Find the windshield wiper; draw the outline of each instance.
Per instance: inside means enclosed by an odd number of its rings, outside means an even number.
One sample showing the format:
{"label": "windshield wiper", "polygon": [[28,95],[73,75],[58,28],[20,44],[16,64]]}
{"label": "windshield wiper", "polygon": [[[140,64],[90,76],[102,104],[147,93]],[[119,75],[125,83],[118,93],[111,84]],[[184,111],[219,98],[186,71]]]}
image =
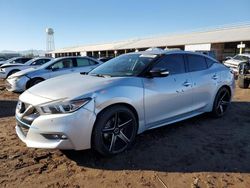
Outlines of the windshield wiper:
{"label": "windshield wiper", "polygon": [[113,76],[102,74],[88,74],[91,76],[103,77],[104,78],[111,77]]}

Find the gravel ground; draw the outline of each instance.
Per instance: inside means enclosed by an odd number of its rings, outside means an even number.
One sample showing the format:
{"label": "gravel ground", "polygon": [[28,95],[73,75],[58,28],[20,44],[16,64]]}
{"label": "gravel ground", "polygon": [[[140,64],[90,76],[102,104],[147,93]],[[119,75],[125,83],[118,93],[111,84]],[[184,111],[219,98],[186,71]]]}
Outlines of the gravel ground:
{"label": "gravel ground", "polygon": [[168,126],[145,132],[137,137],[134,145],[130,150],[111,158],[105,158],[101,157],[91,150],[79,151],[67,151],[35,149],[27,148],[17,137],[15,133],[15,120],[13,116],[18,95],[2,90],[3,82],[0,82],[0,139],[1,143],[0,154],[0,187],[102,187],[160,187],[164,188],[181,187],[206,187],[210,188],[214,187],[250,187],[250,89],[241,89],[237,88],[235,96],[231,106],[228,112],[223,118],[215,119],[206,114]]}

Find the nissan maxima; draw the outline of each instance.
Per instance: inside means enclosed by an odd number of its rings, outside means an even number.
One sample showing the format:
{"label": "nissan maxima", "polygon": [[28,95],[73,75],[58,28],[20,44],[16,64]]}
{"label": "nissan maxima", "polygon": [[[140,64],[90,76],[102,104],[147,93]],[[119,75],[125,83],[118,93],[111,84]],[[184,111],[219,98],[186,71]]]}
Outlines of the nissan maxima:
{"label": "nissan maxima", "polygon": [[103,155],[109,156],[122,152],[131,146],[137,135],[147,130],[163,126],[189,118],[209,111],[214,117],[221,117],[227,112],[235,87],[233,74],[227,67],[208,56],[191,52],[179,51],[147,51],[126,54],[117,57],[99,66],[88,73],[76,73],[50,79],[32,87],[20,95],[16,110],[16,132],[19,137],[28,147],[41,148],[49,148],[82,150],[92,148]]}

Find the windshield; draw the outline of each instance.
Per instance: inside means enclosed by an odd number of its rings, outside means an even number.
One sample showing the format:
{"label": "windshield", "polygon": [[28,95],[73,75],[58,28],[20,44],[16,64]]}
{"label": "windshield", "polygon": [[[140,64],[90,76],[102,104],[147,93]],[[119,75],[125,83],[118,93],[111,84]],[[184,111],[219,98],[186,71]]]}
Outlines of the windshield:
{"label": "windshield", "polygon": [[247,56],[237,55],[233,57],[233,59],[243,61],[248,61],[249,59]]}
{"label": "windshield", "polygon": [[99,66],[90,72],[89,71],[89,75],[106,76],[116,77],[131,76],[136,76],[140,74],[149,64],[151,62],[158,56],[156,55],[152,55],[134,54],[126,54],[110,60],[103,64]]}
{"label": "windshield", "polygon": [[18,58],[16,57],[12,58],[11,58],[7,60],[6,59],[6,63],[10,63]]}
{"label": "windshield", "polygon": [[57,59],[51,59],[51,60],[47,62],[40,66],[39,65],[39,69],[45,69],[55,61]]}

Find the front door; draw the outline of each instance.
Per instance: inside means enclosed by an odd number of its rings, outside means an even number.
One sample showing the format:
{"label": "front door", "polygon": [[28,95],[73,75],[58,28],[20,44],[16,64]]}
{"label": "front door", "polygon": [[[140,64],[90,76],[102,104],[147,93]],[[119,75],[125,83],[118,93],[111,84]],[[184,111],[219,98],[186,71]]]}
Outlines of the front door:
{"label": "front door", "polygon": [[144,78],[145,95],[144,99],[145,111],[145,115],[146,125],[149,127],[156,127],[175,120],[180,118],[193,110],[192,107],[192,81],[189,74],[186,70],[184,60],[184,56],[181,54],[170,54],[172,55],[167,55],[154,66],[154,68],[163,68],[169,70],[169,75],[166,77]]}

